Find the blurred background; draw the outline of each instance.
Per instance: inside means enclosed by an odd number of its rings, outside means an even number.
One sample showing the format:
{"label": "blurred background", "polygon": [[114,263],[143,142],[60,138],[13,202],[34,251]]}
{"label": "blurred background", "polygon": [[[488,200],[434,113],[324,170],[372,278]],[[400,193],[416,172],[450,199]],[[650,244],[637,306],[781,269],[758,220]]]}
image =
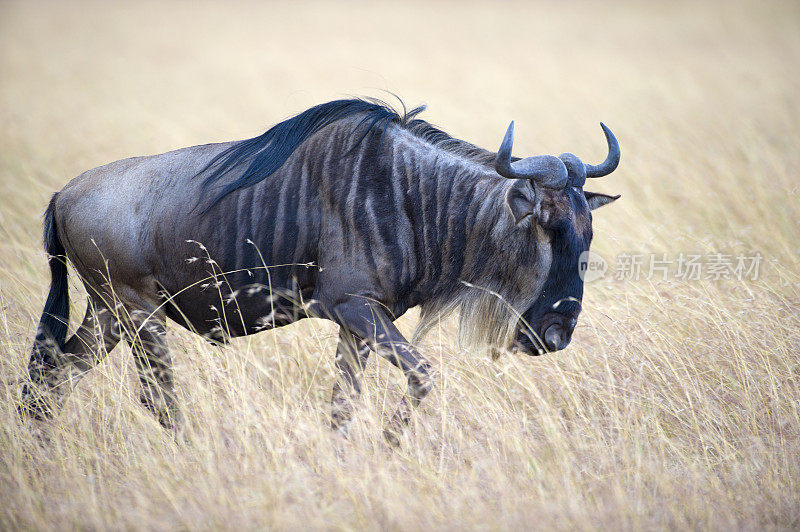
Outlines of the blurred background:
{"label": "blurred background", "polygon": [[[534,518],[542,527],[798,527],[800,434],[798,254],[800,250],[800,5],[796,2],[240,2],[3,2],[0,8],[0,366],[3,374],[0,489],[11,503],[0,509],[2,527],[137,527],[292,526],[300,515],[315,527],[494,526],[524,529]],[[422,117],[456,136],[494,151],[511,119],[518,121],[514,155],[572,152],[594,164],[607,153],[599,121],[609,124],[621,143],[623,161],[616,173],[591,183],[591,190],[622,195],[621,200],[595,213],[593,249],[610,261],[624,253],[760,253],[765,259],[758,281],[604,280],[588,284],[581,324],[568,351],[536,361],[506,357],[494,365],[460,350],[446,326],[428,348],[444,381],[420,412],[413,438],[401,454],[384,454],[379,436],[386,386],[399,392],[402,384],[384,363],[370,369],[363,424],[345,451],[335,454],[325,429],[335,331],[326,324],[301,324],[234,343],[222,363],[219,354],[182,331],[172,331],[182,397],[196,431],[191,452],[170,442],[137,407],[126,351],[84,381],[50,437],[57,450],[41,448],[15,418],[16,378],[22,373],[49,282],[39,225],[49,197],[73,177],[105,162],[203,143],[248,138],[317,103],[348,96],[375,96],[396,104],[394,93],[410,107],[429,104]],[[267,377],[286,354],[296,362]],[[72,305],[85,305],[73,278]],[[61,502],[52,513],[41,511],[54,498]],[[155,498],[173,501],[150,512]],[[413,312],[401,326],[413,328]]]}
{"label": "blurred background", "polygon": [[515,151],[521,155],[570,151],[591,162],[603,158],[605,146],[598,122],[605,121],[621,139],[624,165],[598,185],[607,192],[623,193],[625,200],[600,218],[637,219],[631,244],[659,235],[670,240],[683,231],[730,240],[749,237],[778,223],[798,237],[796,223],[785,224],[783,210],[754,205],[740,206],[761,219],[759,228],[725,201],[731,190],[758,199],[797,199],[790,173],[800,161],[794,146],[798,129],[797,3],[592,2],[416,3],[169,3],[4,2],[2,6],[2,85],[3,201],[9,201],[22,182],[38,213],[45,197],[83,170],[120,158],[160,152],[188,145],[254,136],[276,122],[320,102],[351,95],[400,96],[408,105],[429,104],[425,118],[457,136],[494,150],[511,118],[519,121]]}

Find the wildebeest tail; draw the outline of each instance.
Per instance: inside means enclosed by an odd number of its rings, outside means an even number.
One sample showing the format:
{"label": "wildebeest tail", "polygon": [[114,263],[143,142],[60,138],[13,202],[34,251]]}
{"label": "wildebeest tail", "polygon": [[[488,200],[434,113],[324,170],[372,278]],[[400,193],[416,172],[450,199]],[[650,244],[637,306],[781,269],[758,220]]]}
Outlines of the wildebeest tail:
{"label": "wildebeest tail", "polygon": [[55,201],[58,194],[54,194],[44,215],[44,227],[43,236],[44,248],[47,254],[51,275],[51,282],[50,289],[39,325],[34,350],[51,340],[60,348],[64,345],[67,333],[69,317],[68,276],[65,249],[58,235],[55,217]]}

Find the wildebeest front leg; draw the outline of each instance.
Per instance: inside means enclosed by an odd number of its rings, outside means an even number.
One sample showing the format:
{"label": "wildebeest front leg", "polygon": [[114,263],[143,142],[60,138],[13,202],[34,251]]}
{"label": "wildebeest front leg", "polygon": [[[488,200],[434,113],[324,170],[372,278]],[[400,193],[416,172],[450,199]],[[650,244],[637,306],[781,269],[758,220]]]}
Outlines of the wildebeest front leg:
{"label": "wildebeest front leg", "polygon": [[336,307],[336,316],[342,327],[356,335],[366,339],[375,351],[403,370],[408,382],[407,396],[402,400],[396,412],[384,430],[384,435],[389,443],[395,446],[399,445],[399,440],[410,420],[411,413],[420,403],[432,388],[431,366],[408,342],[392,322],[387,313],[375,304],[358,297]]}
{"label": "wildebeest front leg", "polygon": [[369,346],[362,340],[347,332],[342,328],[339,334],[339,341],[337,347],[335,363],[337,374],[333,389],[331,401],[331,420],[332,428],[346,434],[348,425],[353,413],[353,403],[361,394],[360,376],[365,366],[369,356]]}
{"label": "wildebeest front leg", "polygon": [[163,427],[170,429],[176,429],[180,427],[182,420],[176,404],[173,376],[172,360],[166,342],[166,330],[164,317],[137,310],[132,312],[132,319],[134,330],[128,339],[133,351],[142,389],[140,398],[143,405],[149,409],[155,415]]}

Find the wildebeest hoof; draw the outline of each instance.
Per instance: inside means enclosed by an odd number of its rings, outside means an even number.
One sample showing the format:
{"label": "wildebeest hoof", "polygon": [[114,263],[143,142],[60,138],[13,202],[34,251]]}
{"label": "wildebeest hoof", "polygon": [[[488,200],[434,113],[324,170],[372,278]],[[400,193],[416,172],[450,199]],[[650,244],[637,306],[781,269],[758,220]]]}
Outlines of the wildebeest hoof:
{"label": "wildebeest hoof", "polygon": [[391,448],[396,449],[401,448],[401,438],[403,434],[402,429],[386,427],[383,432],[384,438]]}
{"label": "wildebeest hoof", "polygon": [[53,399],[48,397],[44,394],[31,389],[27,384],[23,389],[21,401],[18,407],[18,413],[23,420],[27,419],[31,419],[39,421],[45,421],[53,417],[54,411]]}

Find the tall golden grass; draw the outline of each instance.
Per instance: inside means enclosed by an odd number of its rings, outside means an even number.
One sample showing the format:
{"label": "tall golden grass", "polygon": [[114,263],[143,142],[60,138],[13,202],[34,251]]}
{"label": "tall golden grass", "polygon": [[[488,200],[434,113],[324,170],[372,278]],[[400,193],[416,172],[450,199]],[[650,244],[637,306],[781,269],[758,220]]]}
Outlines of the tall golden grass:
{"label": "tall golden grass", "polygon": [[[283,528],[364,529],[557,528],[800,528],[800,217],[798,171],[800,167],[800,11],[796,3],[357,3],[6,3],[0,4],[0,450],[0,529],[188,529]],[[410,104],[429,103],[424,117],[460,137],[494,149],[510,119],[517,119],[517,154],[573,152],[594,163],[606,150],[598,121],[605,121],[619,137],[624,157],[617,173],[592,183],[597,191],[623,194],[621,201],[596,212],[594,249],[612,263],[606,279],[588,284],[579,327],[568,350],[536,359],[509,354],[496,361],[458,348],[454,323],[447,321],[428,335],[421,347],[438,369],[437,388],[421,406],[402,450],[390,451],[383,442],[380,429],[405,387],[398,371],[372,356],[349,440],[337,439],[327,429],[336,329],[327,322],[311,320],[216,347],[173,325],[168,337],[175,354],[179,399],[187,418],[187,442],[177,444],[140,405],[130,351],[121,346],[80,383],[61,415],[45,426],[22,423],[16,413],[22,376],[49,281],[40,239],[40,218],[50,194],[84,170],[113,160],[201,143],[247,137],[312,104],[350,94],[380,95],[393,90]],[[762,253],[764,260],[758,280],[615,279],[614,264],[619,253]],[[80,315],[86,299],[72,275],[73,316]],[[413,313],[399,321],[409,335],[416,321]]]}

